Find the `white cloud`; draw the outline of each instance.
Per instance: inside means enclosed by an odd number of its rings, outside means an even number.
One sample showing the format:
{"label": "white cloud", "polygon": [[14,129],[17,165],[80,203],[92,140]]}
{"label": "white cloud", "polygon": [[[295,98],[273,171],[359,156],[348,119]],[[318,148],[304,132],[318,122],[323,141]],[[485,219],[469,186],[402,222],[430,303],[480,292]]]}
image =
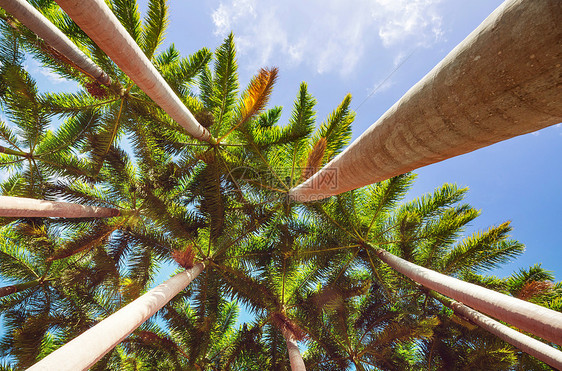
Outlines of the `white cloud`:
{"label": "white cloud", "polygon": [[67,82],[71,82],[68,80],[53,72],[45,68],[39,68],[37,71],[48,79],[51,83],[55,84],[59,84]]}
{"label": "white cloud", "polygon": [[59,84],[68,82],[72,82],[71,81],[60,76],[54,72],[53,72],[47,68],[40,65],[37,61],[32,58],[28,58],[26,65],[23,67],[32,74],[38,73],[47,78],[48,82],[54,84]]}
{"label": "white cloud", "polygon": [[376,0],[385,12],[373,14],[374,18],[379,18],[380,22],[379,31],[379,36],[385,46],[390,46],[410,38],[416,39],[419,44],[426,44],[440,38],[442,34],[441,25],[441,18],[437,13],[434,6],[439,1],[431,0]]}
{"label": "white cloud", "polygon": [[212,14],[216,34],[223,36],[231,30],[235,32],[239,53],[252,60],[253,64],[252,68],[280,60],[289,65],[305,64],[311,67],[318,73],[338,71],[343,75],[350,73],[364,54],[366,45],[379,43],[387,48],[404,45],[410,48],[418,45],[429,46],[441,37],[441,18],[437,11],[436,5],[442,0],[353,0],[349,1],[333,0],[288,0],[281,2],[270,0],[223,0]]}
{"label": "white cloud", "polygon": [[230,32],[232,25],[240,20],[245,21],[249,18],[256,18],[255,5],[255,0],[231,0],[230,4],[226,5],[221,3],[217,9],[212,13],[212,19],[215,26],[215,34],[222,34]]}
{"label": "white cloud", "polygon": [[374,89],[369,92],[370,95],[379,94],[388,90],[395,84],[389,77],[386,78],[378,81],[373,84],[373,88]]}

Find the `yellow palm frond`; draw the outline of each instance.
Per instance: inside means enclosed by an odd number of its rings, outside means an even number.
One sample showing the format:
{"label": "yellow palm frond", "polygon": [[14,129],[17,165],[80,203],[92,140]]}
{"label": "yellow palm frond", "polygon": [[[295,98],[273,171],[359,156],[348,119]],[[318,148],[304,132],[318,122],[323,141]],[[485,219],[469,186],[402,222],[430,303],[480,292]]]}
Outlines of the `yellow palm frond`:
{"label": "yellow palm frond", "polygon": [[263,111],[268,102],[274,85],[278,76],[278,70],[277,66],[272,68],[262,68],[257,75],[253,77],[248,87],[243,95],[241,104],[239,108],[239,112],[238,119],[234,121],[235,125],[224,135],[219,140],[219,142],[237,128],[244,124],[250,119]]}
{"label": "yellow palm frond", "polygon": [[303,181],[309,178],[316,173],[321,166],[323,157],[327,147],[327,141],[325,137],[321,137],[317,142],[309,153],[306,164],[304,168],[302,173]]}

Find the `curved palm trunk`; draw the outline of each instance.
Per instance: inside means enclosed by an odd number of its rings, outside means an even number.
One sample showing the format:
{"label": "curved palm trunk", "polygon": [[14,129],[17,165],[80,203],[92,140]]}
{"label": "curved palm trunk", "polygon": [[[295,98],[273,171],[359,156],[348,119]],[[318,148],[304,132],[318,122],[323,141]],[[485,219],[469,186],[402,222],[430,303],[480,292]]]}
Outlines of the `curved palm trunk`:
{"label": "curved palm trunk", "polygon": [[492,13],[488,18],[378,120],[344,151],[308,180],[290,191],[291,199],[301,202],[313,201],[354,189],[493,144],[506,139],[538,130],[562,121],[562,95],[559,87],[562,82],[560,71],[560,58],[562,51],[562,6],[561,0],[508,0]]}
{"label": "curved palm trunk", "polygon": [[458,302],[447,298],[434,292],[430,292],[429,295],[435,298],[448,307],[454,310],[455,313],[469,320],[475,324],[514,346],[526,353],[540,360],[557,369],[562,369],[562,352],[546,344],[521,333],[502,324],[482,314],[477,311]]}
{"label": "curved palm trunk", "polygon": [[451,277],[417,265],[400,258],[386,251],[378,249],[376,253],[381,260],[397,271],[403,274],[419,284],[459,301],[479,311],[483,312],[528,332],[562,346],[562,313],[554,311],[544,307],[512,297]]}
{"label": "curved palm trunk", "polygon": [[25,0],[0,0],[0,6],[16,18],[32,31],[44,40],[47,44],[55,49],[84,72],[103,84],[109,86],[111,81],[108,75],[89,58],[66,36],[36,9]]}
{"label": "curved palm trunk", "polygon": [[0,196],[0,217],[52,217],[75,218],[108,217],[120,216],[119,209],[82,205],[64,202],[50,201],[19,197],[4,196]]}
{"label": "curved palm trunk", "polygon": [[140,88],[173,119],[186,129],[189,134],[198,139],[214,143],[216,142],[207,129],[201,126],[169,86],[126,30],[120,23],[103,0],[55,0],[78,25]]}
{"label": "curved palm trunk", "polygon": [[6,296],[14,293],[23,291],[29,288],[36,287],[42,282],[38,279],[27,282],[3,287],[0,287],[0,297]]}
{"label": "curved palm trunk", "polygon": [[174,276],[162,284],[156,287],[66,344],[49,355],[28,369],[38,371],[38,370],[67,371],[86,370],[94,364],[173,298],[177,294],[188,286],[190,282],[198,276],[205,267],[203,263],[198,263],[192,268]]}
{"label": "curved palm trunk", "polygon": [[306,371],[306,368],[296,340],[294,336],[287,330],[283,330],[282,333],[285,339],[287,348],[288,349],[289,359],[292,371]]}

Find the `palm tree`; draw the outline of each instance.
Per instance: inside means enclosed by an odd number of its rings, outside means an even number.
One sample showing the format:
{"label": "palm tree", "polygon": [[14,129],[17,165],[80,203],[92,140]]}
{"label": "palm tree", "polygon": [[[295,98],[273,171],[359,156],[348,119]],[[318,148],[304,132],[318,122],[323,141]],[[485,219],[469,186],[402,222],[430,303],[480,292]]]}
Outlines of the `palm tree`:
{"label": "palm tree", "polygon": [[[557,92],[558,80],[551,78],[555,67],[553,49],[560,51],[558,17],[545,18],[543,14],[559,14],[562,10],[559,0],[549,0],[534,5],[518,0],[511,0],[503,3],[476,29],[392,107],[344,152],[313,177],[291,190],[291,199],[302,202],[318,200],[379,181],[513,137],[535,131],[560,122],[562,116],[560,96]],[[513,40],[510,35],[519,27],[531,28],[534,33],[520,34],[521,40]],[[514,46],[507,54],[498,35],[505,35]],[[521,90],[518,99],[497,92],[508,92],[516,86]],[[325,180],[328,174],[337,171],[337,187]],[[524,66],[519,62],[529,56],[542,61]],[[524,102],[527,96],[533,96],[533,109]],[[504,79],[508,75],[513,78],[509,83]],[[506,117],[517,118],[514,122]],[[489,115],[493,111],[501,114]],[[497,62],[501,54],[501,63]],[[424,107],[420,114],[419,107]]]}
{"label": "palm tree", "polygon": [[86,259],[73,257],[57,261],[49,261],[47,258],[61,241],[56,229],[36,219],[16,223],[3,227],[0,242],[0,260],[3,279],[15,284],[7,287],[5,294],[0,300],[0,307],[4,316],[4,330],[0,347],[2,354],[12,356],[20,367],[27,367],[91,325],[94,321],[92,317],[112,308],[98,304],[100,297],[85,288],[91,283],[92,277],[84,276],[79,273],[88,269],[92,262]]}
{"label": "palm tree", "polygon": [[[124,153],[111,147],[106,156],[106,165],[100,169],[100,175],[105,179],[104,186],[110,188],[109,197],[100,197],[101,193],[85,184],[76,181],[70,186],[62,184],[48,186],[48,191],[64,198],[83,203],[102,202],[120,206],[132,211],[124,215],[125,219],[139,220],[134,223],[117,221],[106,227],[97,222],[92,225],[92,232],[86,233],[81,229],[81,236],[65,243],[49,257],[50,261],[55,261],[73,256],[77,253],[86,253],[104,241],[114,232],[125,227],[130,240],[139,241],[148,244],[153,243],[152,250],[157,246],[162,246],[168,253],[175,244],[167,242],[167,237],[151,238],[142,232],[148,230],[149,235],[155,232],[154,225],[160,225],[175,226],[173,232],[180,239],[193,244],[184,253],[189,255],[195,251],[208,258],[210,253],[215,259],[221,256],[234,241],[230,239],[212,242],[213,236],[225,223],[222,217],[209,207],[210,203],[217,194],[214,188],[199,196],[209,200],[202,203],[201,212],[214,214],[208,226],[211,236],[201,236],[200,240],[209,244],[209,249],[206,253],[199,247],[200,243],[192,233],[196,230],[189,224],[198,223],[196,219],[189,222],[186,214],[182,215],[177,213],[183,207],[174,200],[179,194],[175,192],[169,193],[170,185],[160,183],[163,174],[147,168],[141,181],[135,181],[135,176]],[[140,133],[136,146],[146,166],[170,157],[164,153],[157,150],[147,151],[152,139]],[[219,58],[217,65],[217,74],[224,73],[222,67],[233,63],[233,52],[220,53],[224,50],[232,49],[232,36],[219,50]],[[259,104],[264,105],[263,99],[257,104],[251,101],[243,106],[250,109],[244,117],[246,121],[261,111]],[[207,174],[214,175],[218,169],[211,165],[209,172],[193,178],[194,187],[201,181],[205,181]],[[222,89],[233,89],[228,85],[220,87],[221,79],[219,75],[215,80],[218,86],[209,95],[222,96]],[[235,107],[230,103],[215,111],[219,116],[228,117],[226,113]],[[179,171],[188,172],[195,164],[187,162],[187,168]],[[259,83],[254,83],[249,89],[260,89]],[[270,88],[260,92],[261,96],[267,96]],[[174,164],[170,162],[171,168],[164,166],[164,171],[174,168]],[[146,266],[145,258],[141,258],[143,264],[138,266]],[[227,125],[222,125],[224,131],[228,130]]]}
{"label": "palm tree", "polygon": [[[74,44],[68,38],[65,34],[56,27],[44,16],[30,4],[26,1],[22,0],[0,0],[0,6],[19,20],[26,26],[40,37],[47,43],[46,47],[54,53],[60,53],[79,69],[100,83],[109,86],[111,81],[108,75],[96,65]],[[18,26],[10,23],[15,29]]]}
{"label": "palm tree", "polygon": [[120,342],[161,308],[173,297],[187,286],[204,268],[204,263],[198,263],[192,268],[176,275],[110,316],[98,324],[71,341],[31,367],[30,370],[57,369],[72,370],[89,368]]}
{"label": "palm tree", "polygon": [[[21,95],[12,82],[2,96],[3,107],[15,112],[20,99],[34,112],[61,115],[65,127],[74,128],[79,120],[88,118],[79,130],[46,151],[83,160],[84,174],[65,172],[66,166],[44,165],[47,155],[20,144],[33,141],[12,127],[40,128],[41,122],[26,126],[11,118],[3,158],[28,164],[24,172],[1,184],[4,194],[59,200],[90,206],[105,206],[120,210],[120,216],[109,219],[20,219],[6,227],[12,229],[38,222],[54,237],[37,265],[65,266],[60,285],[64,295],[52,298],[52,311],[34,320],[31,311],[14,312],[12,324],[26,321],[34,343],[46,344],[28,358],[27,365],[44,356],[47,364],[66,350],[114,329],[119,330],[84,357],[72,350],[82,367],[151,369],[158,368],[271,369],[340,367],[415,368],[421,345],[433,337],[449,342],[458,358],[473,357],[466,364],[514,365],[518,361],[512,348],[493,337],[486,337],[508,361],[476,352],[448,340],[460,329],[451,325],[450,314],[435,312],[443,306],[429,301],[425,312],[422,301],[426,292],[375,258],[380,248],[423,266],[466,280],[469,272],[493,267],[512,258],[522,250],[521,244],[507,239],[509,225],[500,225],[457,244],[462,228],[479,213],[467,205],[457,205],[465,191],[446,185],[431,195],[403,205],[398,204],[414,178],[406,175],[323,202],[303,205],[288,200],[289,191],[338,155],[349,140],[354,115],[350,110],[350,95],[315,129],[314,99],[302,83],[288,123],[281,123],[281,107],[266,108],[279,71],[275,68],[262,68],[240,94],[233,34],[212,54],[206,48],[184,59],[173,46],[156,54],[166,20],[164,1],[149,1],[149,14],[142,23],[134,1],[112,1],[110,7],[128,35],[139,46],[174,93],[217,140],[215,144],[197,140],[183,132],[58,9],[46,6],[44,14],[111,76],[112,85],[68,94]],[[175,287],[152,305],[145,302],[155,294],[149,290],[159,265],[174,263],[196,275],[186,291],[186,272],[171,280]],[[5,59],[10,68],[19,64],[12,51],[22,44],[36,50],[23,29],[7,31]],[[58,73],[86,83],[72,66],[53,62],[38,50],[35,54]],[[257,317],[235,332],[233,323],[236,312],[235,300]],[[76,318],[76,323],[62,326],[60,312]],[[58,131],[38,137],[43,141],[66,136]],[[14,324],[5,338],[11,345],[18,334]],[[143,322],[160,307],[160,321]],[[11,300],[35,290],[31,288],[4,297]],[[121,149],[123,135],[129,135],[131,148]],[[32,168],[26,156],[41,154]],[[36,279],[27,276],[13,282],[24,283]],[[67,348],[55,349],[76,335]],[[135,321],[116,320],[126,313]],[[16,237],[27,243],[29,236]],[[298,346],[308,347],[301,355]],[[547,302],[557,296],[543,296]]]}
{"label": "palm tree", "polygon": [[463,304],[449,299],[435,292],[430,291],[429,295],[439,301],[446,306],[454,311],[458,315],[466,319],[514,346],[520,349],[524,352],[558,369],[562,367],[562,352],[538,340],[534,339],[504,325],[468,307]]}
{"label": "palm tree", "polygon": [[[447,185],[437,191],[431,196],[427,196],[399,207],[395,206],[397,201],[412,181],[412,177],[405,175],[378,184],[373,187],[339,196],[335,199],[321,204],[310,204],[309,208],[315,211],[320,219],[337,227],[339,233],[327,232],[318,232],[316,237],[334,245],[334,251],[357,250],[345,260],[350,264],[357,258],[362,259],[371,267],[373,276],[379,278],[391,297],[396,289],[389,279],[394,274],[382,265],[377,263],[376,256],[391,264],[398,272],[412,274],[409,270],[404,272],[403,265],[409,268],[419,276],[412,276],[416,282],[420,282],[426,285],[440,285],[447,280],[457,280],[422,267],[427,266],[451,275],[461,275],[466,272],[490,268],[515,256],[522,251],[522,246],[514,241],[505,240],[510,229],[508,224],[501,225],[483,233],[476,234],[455,246],[451,247],[464,226],[478,215],[477,211],[467,205],[454,206],[466,191]],[[389,250],[399,254],[409,260],[414,261],[423,266],[415,265],[384,250]],[[474,292],[482,288],[464,282]],[[510,301],[517,300],[495,292],[487,290]],[[453,285],[449,283],[447,295],[452,296],[451,289]],[[430,277],[439,275],[437,279],[428,284]],[[540,306],[539,311],[548,310]]]}
{"label": "palm tree", "polygon": [[87,4],[82,2],[60,0],[56,1],[71,17],[137,85],[141,89],[157,103],[168,115],[185,128],[188,133],[197,139],[214,143],[214,139],[210,135],[206,128],[200,125],[196,119],[167,84],[137,43],[142,38],[151,39],[148,52],[149,56],[155,51],[163,36],[161,24],[165,23],[166,9],[164,2],[155,0],[150,2],[149,21],[142,37],[140,31],[137,8],[132,2],[128,4],[124,3],[116,4],[115,10],[119,14],[130,16],[125,23],[129,27],[128,31],[112,12],[104,1],[93,1]]}
{"label": "palm tree", "polygon": [[359,370],[375,368],[393,370],[406,370],[412,367],[413,350],[415,344],[432,335],[432,329],[438,324],[437,317],[419,318],[406,301],[394,303],[387,295],[382,285],[371,281],[368,271],[356,268],[340,275],[338,271],[329,281],[327,285],[303,298],[298,309],[298,315],[314,342],[310,342],[310,346],[306,353],[306,362],[310,369],[347,369],[352,366]]}
{"label": "palm tree", "polygon": [[393,268],[420,284],[458,300],[513,325],[557,344],[562,344],[562,314],[543,307],[501,294],[494,291],[471,284],[424,268],[408,262],[380,249],[375,252],[379,258]]}
{"label": "palm tree", "polygon": [[177,297],[163,309],[162,314],[167,323],[169,337],[175,341],[177,351],[183,361],[184,367],[188,366],[197,369],[225,369],[239,362],[242,349],[238,348],[237,340],[245,335],[245,331],[241,327],[237,332],[235,325],[239,312],[239,307],[236,302],[228,301],[220,290],[217,279],[213,279],[214,275],[206,272],[207,277],[201,280],[197,284],[190,287],[191,292]]}
{"label": "palm tree", "polygon": [[[78,73],[79,68],[59,55],[52,55],[37,47],[35,36],[20,28],[10,29],[17,39],[30,49],[34,55],[54,71],[83,85],[85,91],[71,94],[48,94],[39,97],[38,104],[44,105],[49,114],[55,113],[64,118],[69,118],[69,126],[80,128],[75,139],[86,145],[94,163],[89,175],[95,176],[110,148],[122,135],[123,131],[130,132],[132,126],[146,123],[146,118],[139,119],[139,112],[162,125],[175,127],[170,120],[161,115],[152,101],[122,72],[101,51],[79,28],[68,28],[72,21],[56,7],[46,6],[42,9],[51,22],[68,32],[74,42],[80,43],[111,78],[112,83],[109,87],[102,86]],[[174,77],[172,83],[189,84],[191,79],[197,76],[200,68],[209,61],[211,53],[204,49],[189,58],[174,61],[172,56],[179,57],[173,47],[160,55],[155,53],[162,40],[167,21],[167,9],[163,1],[150,1],[149,11],[143,22],[138,19],[139,15],[133,2],[115,4],[115,11],[127,28],[128,32],[134,35],[144,53],[163,71],[164,77]],[[191,104],[190,93],[179,86],[173,86],[173,90],[190,109],[194,109]],[[56,146],[49,148],[49,153],[58,153]],[[128,21],[135,18],[137,23]]]}
{"label": "palm tree", "polygon": [[88,175],[87,164],[72,152],[71,146],[80,142],[84,139],[83,134],[91,117],[87,112],[81,113],[76,117],[65,122],[54,132],[49,129],[50,123],[50,113],[44,109],[35,82],[27,72],[19,65],[21,58],[18,48],[9,35],[1,41],[6,45],[11,45],[15,55],[0,57],[5,88],[4,94],[0,97],[7,117],[10,119],[11,125],[0,122],[0,141],[5,145],[0,146],[0,167],[13,173],[4,186],[4,194],[37,198],[42,198],[43,194],[41,187],[47,182],[48,178],[55,176],[76,176],[86,178]]}

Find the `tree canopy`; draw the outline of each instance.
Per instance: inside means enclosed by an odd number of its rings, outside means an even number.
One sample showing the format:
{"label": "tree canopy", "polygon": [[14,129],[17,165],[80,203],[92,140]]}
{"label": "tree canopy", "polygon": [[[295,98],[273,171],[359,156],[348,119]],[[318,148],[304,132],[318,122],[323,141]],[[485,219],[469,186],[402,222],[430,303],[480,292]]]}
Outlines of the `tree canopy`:
{"label": "tree canopy", "polygon": [[[98,362],[93,369],[154,370],[289,370],[286,334],[298,340],[307,369],[314,370],[442,370],[546,370],[550,368],[454,313],[442,297],[399,274],[376,257],[379,248],[424,267],[559,311],[562,310],[562,283],[555,283],[552,273],[535,264],[504,279],[489,275],[490,270],[515,259],[525,247],[511,238],[509,221],[468,236],[464,233],[481,212],[462,201],[468,190],[448,183],[421,198],[405,200],[416,175],[406,174],[322,201],[303,204],[289,200],[288,191],[318,171],[349,143],[354,117],[347,94],[329,116],[317,121],[314,98],[302,82],[285,122],[282,108],[268,102],[280,71],[274,67],[261,68],[246,87],[239,87],[234,37],[231,33],[214,52],[204,48],[184,57],[173,45],[161,48],[168,18],[165,0],[149,0],[147,15],[142,17],[134,0],[110,0],[110,8],[180,99],[217,140],[216,145],[193,139],[150,99],[51,0],[33,0],[34,4],[112,79],[110,87],[101,84],[61,56],[9,14],[0,9],[1,26],[0,53],[0,163],[2,195],[62,201],[120,209],[120,216],[100,219],[34,218],[0,218],[0,296],[0,310],[4,329],[0,339],[0,354],[5,360],[0,369],[25,369],[153,287],[158,272],[188,269],[203,261],[207,269],[154,316]],[[41,93],[24,62],[33,57],[59,76],[79,83],[77,92]]]}

